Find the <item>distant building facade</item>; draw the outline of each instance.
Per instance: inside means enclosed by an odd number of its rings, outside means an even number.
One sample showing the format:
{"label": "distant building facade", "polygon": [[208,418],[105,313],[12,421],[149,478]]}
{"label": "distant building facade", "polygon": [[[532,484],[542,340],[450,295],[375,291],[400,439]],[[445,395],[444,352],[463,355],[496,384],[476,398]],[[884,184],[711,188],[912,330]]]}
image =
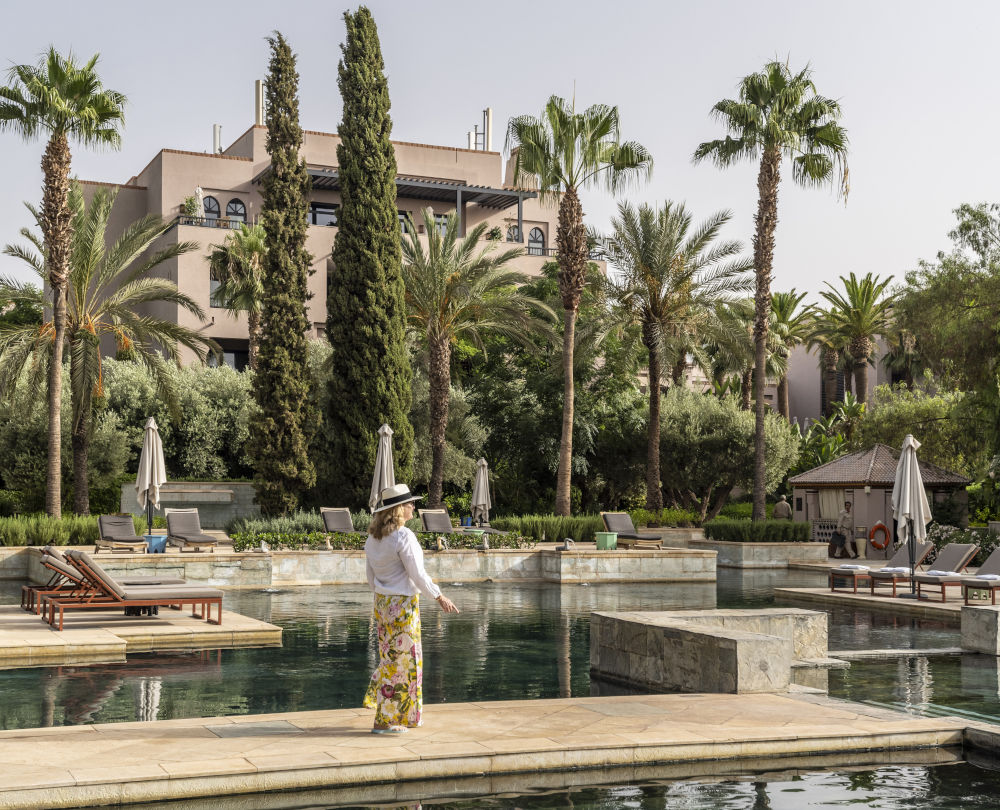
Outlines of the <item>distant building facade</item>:
{"label": "distant building facade", "polygon": [[[205,309],[209,321],[203,322],[171,303],[149,304],[147,313],[198,330],[217,341],[224,351],[226,363],[242,370],[248,357],[248,329],[245,315],[232,316],[212,303],[211,294],[217,285],[210,275],[208,258],[214,246],[221,245],[230,231],[258,219],[262,208],[261,181],[270,169],[270,158],[265,148],[267,129],[256,123],[227,148],[215,153],[163,149],[139,172],[123,184],[84,182],[85,193],[92,194],[94,187],[107,184],[119,188],[110,228],[117,235],[131,222],[146,214],[158,215],[174,223],[158,245],[194,241],[200,249],[163,263],[156,272],[172,281]],[[442,223],[450,211],[459,214],[461,236],[483,221],[500,239],[499,250],[520,244],[526,251],[512,266],[530,276],[539,276],[543,263],[554,260],[558,205],[541,203],[535,190],[514,188],[513,163],[498,152],[393,141],[397,163],[397,204],[402,230],[408,213],[423,232],[421,211],[429,207]],[[340,139],[336,134],[306,130],[302,150],[313,185],[308,211],[309,223],[306,247],[313,257],[307,312],[311,338],[321,337],[325,331],[327,278],[337,270],[330,259],[341,201],[336,152]],[[195,217],[184,214],[184,201],[200,190],[203,209]],[[184,349],[185,362],[194,358]]]}

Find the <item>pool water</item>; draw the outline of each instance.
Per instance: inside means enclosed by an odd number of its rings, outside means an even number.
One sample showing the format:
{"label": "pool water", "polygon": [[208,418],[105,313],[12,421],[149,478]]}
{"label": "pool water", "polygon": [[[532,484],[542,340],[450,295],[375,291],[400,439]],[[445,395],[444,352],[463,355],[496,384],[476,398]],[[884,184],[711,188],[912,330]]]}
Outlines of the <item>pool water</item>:
{"label": "pool water", "polygon": [[[376,659],[370,595],[365,588],[321,587],[268,591],[236,591],[227,593],[224,607],[283,627],[283,647],[131,655],[125,663],[0,670],[0,729],[358,707]],[[774,587],[822,585],[822,577],[808,572],[724,570],[720,571],[717,589],[710,584],[611,584],[562,586],[538,583],[441,584],[463,611],[457,616],[445,615],[433,604],[423,606],[424,698],[427,703],[562,697],[617,693],[616,688],[591,680],[589,673],[589,613],[594,610],[652,610],[766,606],[772,604]],[[1000,677],[995,659],[977,655],[854,662],[849,669],[829,672],[830,695],[928,714],[955,712],[1000,722]],[[837,608],[830,613],[829,649],[914,648],[953,647],[959,644],[959,629],[935,622]],[[16,592],[7,588],[3,600],[13,601]]]}

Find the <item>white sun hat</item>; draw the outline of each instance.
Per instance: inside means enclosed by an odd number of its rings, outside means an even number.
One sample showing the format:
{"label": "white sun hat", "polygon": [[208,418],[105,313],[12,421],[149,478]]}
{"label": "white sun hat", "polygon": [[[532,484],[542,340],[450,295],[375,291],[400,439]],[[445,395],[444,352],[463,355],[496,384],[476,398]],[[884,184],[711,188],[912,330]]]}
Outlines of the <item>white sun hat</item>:
{"label": "white sun hat", "polygon": [[382,490],[376,507],[373,511],[373,514],[389,509],[402,504],[415,501],[420,500],[422,496],[413,495],[406,484],[398,484]]}

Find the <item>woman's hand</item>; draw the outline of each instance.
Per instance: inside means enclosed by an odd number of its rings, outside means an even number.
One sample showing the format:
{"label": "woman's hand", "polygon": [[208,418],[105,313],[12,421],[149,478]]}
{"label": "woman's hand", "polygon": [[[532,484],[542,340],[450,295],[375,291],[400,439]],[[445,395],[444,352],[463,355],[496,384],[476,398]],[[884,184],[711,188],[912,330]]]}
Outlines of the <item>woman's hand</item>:
{"label": "woman's hand", "polygon": [[460,612],[457,606],[452,601],[442,594],[435,599],[443,611],[447,613],[454,613],[456,614]]}

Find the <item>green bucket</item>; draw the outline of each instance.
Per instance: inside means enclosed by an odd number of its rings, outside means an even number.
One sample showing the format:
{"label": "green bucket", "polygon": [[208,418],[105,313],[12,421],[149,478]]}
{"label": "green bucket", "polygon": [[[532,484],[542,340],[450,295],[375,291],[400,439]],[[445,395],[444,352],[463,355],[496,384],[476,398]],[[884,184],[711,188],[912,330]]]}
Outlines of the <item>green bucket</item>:
{"label": "green bucket", "polygon": [[598,550],[615,550],[617,547],[617,532],[595,532],[596,546]]}

